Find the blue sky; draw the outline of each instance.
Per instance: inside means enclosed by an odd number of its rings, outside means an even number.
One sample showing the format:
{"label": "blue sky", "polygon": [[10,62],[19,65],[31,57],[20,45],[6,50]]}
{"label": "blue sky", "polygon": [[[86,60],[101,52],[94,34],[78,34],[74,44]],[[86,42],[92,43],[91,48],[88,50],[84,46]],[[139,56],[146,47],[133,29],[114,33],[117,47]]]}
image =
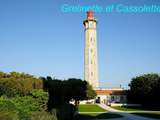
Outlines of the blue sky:
{"label": "blue sky", "polygon": [[[146,0],[87,0],[22,0],[1,0],[0,3],[0,71],[9,72],[13,71],[29,73],[38,76],[45,76],[50,75],[59,78],[66,79],[70,77],[83,78],[84,48],[84,32],[83,21],[86,17],[86,13],[61,13],[61,7],[63,4],[78,5],[96,5],[94,4],[105,6],[111,4],[143,5],[144,4],[151,5],[153,4],[160,5],[160,1]],[[117,87],[121,84],[123,87],[127,86],[131,78],[141,74],[154,72],[155,74],[160,72],[160,30],[160,13],[139,13],[135,14],[131,13],[130,14],[114,13],[96,13],[95,15],[98,22],[97,31],[98,37],[97,39],[98,45],[99,67],[100,87]]]}

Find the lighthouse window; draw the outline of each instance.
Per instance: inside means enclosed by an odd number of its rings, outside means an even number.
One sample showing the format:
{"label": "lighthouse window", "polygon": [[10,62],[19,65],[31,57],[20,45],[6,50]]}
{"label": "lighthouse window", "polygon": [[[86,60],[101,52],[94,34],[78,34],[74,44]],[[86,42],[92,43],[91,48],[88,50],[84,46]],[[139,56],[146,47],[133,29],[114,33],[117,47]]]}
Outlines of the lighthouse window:
{"label": "lighthouse window", "polygon": [[93,72],[91,72],[91,76],[93,76]]}
{"label": "lighthouse window", "polygon": [[92,42],[92,37],[90,41]]}

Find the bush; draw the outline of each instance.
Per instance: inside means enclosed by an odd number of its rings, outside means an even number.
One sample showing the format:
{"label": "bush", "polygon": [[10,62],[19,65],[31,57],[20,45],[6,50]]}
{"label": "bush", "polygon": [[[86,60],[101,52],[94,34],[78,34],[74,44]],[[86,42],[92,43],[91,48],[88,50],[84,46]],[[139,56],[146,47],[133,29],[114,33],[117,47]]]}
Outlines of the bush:
{"label": "bush", "polygon": [[[41,109],[38,102],[33,98],[30,96],[27,96],[23,97],[19,97],[9,98],[11,99],[4,97],[0,97],[0,111],[4,111],[3,113],[8,113],[9,116],[11,112],[13,116],[13,113],[17,115],[15,116],[18,116],[18,119],[21,120],[28,120],[30,115],[31,115],[32,112],[37,111]],[[6,116],[5,114],[3,115]]]}
{"label": "bush", "polygon": [[38,102],[33,98],[30,96],[26,96],[22,97],[18,97],[12,98],[13,103],[16,105],[17,109],[18,109],[25,112],[25,113],[29,114],[34,111],[40,111],[41,109]]}
{"label": "bush", "polygon": [[44,111],[40,111],[42,112],[34,112],[31,116],[31,120],[57,120],[57,118],[53,115],[48,112]]}
{"label": "bush", "polygon": [[31,92],[31,96],[36,99],[36,100],[39,104],[40,107],[44,109],[47,109],[48,95],[48,93],[43,91],[42,89],[36,89]]}
{"label": "bush", "polygon": [[39,78],[35,78],[34,76],[27,74],[22,73],[12,72],[8,74],[6,73],[0,72],[0,96],[5,95],[9,97],[13,97],[18,95],[21,96],[29,95],[30,94],[32,90],[37,89],[43,89],[43,80]]}
{"label": "bush", "polygon": [[0,120],[19,120],[17,113],[14,111],[0,111]]}
{"label": "bush", "polygon": [[12,111],[16,110],[16,106],[12,101],[7,98],[2,96],[1,98],[0,96],[0,111]]}
{"label": "bush", "polygon": [[1,78],[0,81],[0,96],[5,95],[9,97],[12,97],[17,95],[20,94],[20,90],[17,88],[19,88],[19,84],[15,81],[17,80],[13,80],[8,78]]}
{"label": "bush", "polygon": [[16,104],[12,100],[5,97],[0,97],[0,112],[1,110],[0,114],[1,112],[0,119],[5,120],[26,120],[28,119],[28,115],[23,111],[22,110],[17,108]]}
{"label": "bush", "polygon": [[57,117],[58,120],[73,120],[75,112],[76,112],[76,110],[75,106],[71,104],[66,103],[61,105],[60,105],[55,108],[54,107],[51,111],[52,115]]}

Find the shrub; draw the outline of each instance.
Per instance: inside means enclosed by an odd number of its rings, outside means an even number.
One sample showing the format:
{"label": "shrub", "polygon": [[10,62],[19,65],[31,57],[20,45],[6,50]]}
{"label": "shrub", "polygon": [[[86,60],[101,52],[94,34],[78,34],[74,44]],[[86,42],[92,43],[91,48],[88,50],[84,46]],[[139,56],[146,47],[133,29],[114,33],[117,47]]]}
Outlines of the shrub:
{"label": "shrub", "polygon": [[0,72],[0,96],[5,95],[9,97],[13,97],[18,95],[23,96],[28,95],[30,94],[32,90],[37,89],[43,89],[43,80],[39,78],[37,78],[31,75],[22,73],[12,72],[8,74],[6,73]]}
{"label": "shrub", "polygon": [[40,107],[44,109],[47,109],[48,95],[48,93],[43,91],[42,89],[36,89],[31,92],[31,96],[35,99],[36,99],[36,100],[39,104]]}
{"label": "shrub", "polygon": [[1,78],[0,81],[0,96],[3,95],[7,95],[5,96],[11,97],[15,96],[21,92],[18,90],[18,88],[19,84],[16,82],[17,81],[12,79],[6,78]]}
{"label": "shrub", "polygon": [[0,120],[19,120],[18,112],[19,112],[16,106],[13,101],[7,98],[2,96],[1,98],[0,96]]}
{"label": "shrub", "polygon": [[14,111],[0,111],[0,120],[19,120],[17,113]]}
{"label": "shrub", "polygon": [[52,115],[57,117],[58,120],[73,120],[75,112],[76,112],[76,109],[74,105],[67,103],[60,105],[55,108],[54,108],[50,111]]}
{"label": "shrub", "polygon": [[31,116],[31,120],[57,120],[57,118],[53,115],[48,112],[44,111],[40,111],[42,112],[34,112]]}
{"label": "shrub", "polygon": [[32,112],[40,110],[40,108],[39,104],[35,99],[30,96],[27,96],[23,97],[16,97],[12,98],[0,97],[0,111],[5,111],[2,114],[4,115],[1,117],[10,116],[18,116],[18,119],[16,120],[28,120],[30,115],[31,115]]}

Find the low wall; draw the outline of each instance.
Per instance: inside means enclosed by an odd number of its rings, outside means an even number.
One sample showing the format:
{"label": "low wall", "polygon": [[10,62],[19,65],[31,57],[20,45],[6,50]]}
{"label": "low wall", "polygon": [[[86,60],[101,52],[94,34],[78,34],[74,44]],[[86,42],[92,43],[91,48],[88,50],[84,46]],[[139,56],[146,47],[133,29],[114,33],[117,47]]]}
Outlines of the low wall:
{"label": "low wall", "polygon": [[[95,104],[95,100],[93,99],[89,100],[85,100],[79,101],[79,104]],[[69,102],[72,104],[74,104],[74,101]]]}
{"label": "low wall", "polygon": [[110,106],[134,106],[132,107],[137,106],[143,106],[140,104],[126,104],[114,103],[110,103]]}

